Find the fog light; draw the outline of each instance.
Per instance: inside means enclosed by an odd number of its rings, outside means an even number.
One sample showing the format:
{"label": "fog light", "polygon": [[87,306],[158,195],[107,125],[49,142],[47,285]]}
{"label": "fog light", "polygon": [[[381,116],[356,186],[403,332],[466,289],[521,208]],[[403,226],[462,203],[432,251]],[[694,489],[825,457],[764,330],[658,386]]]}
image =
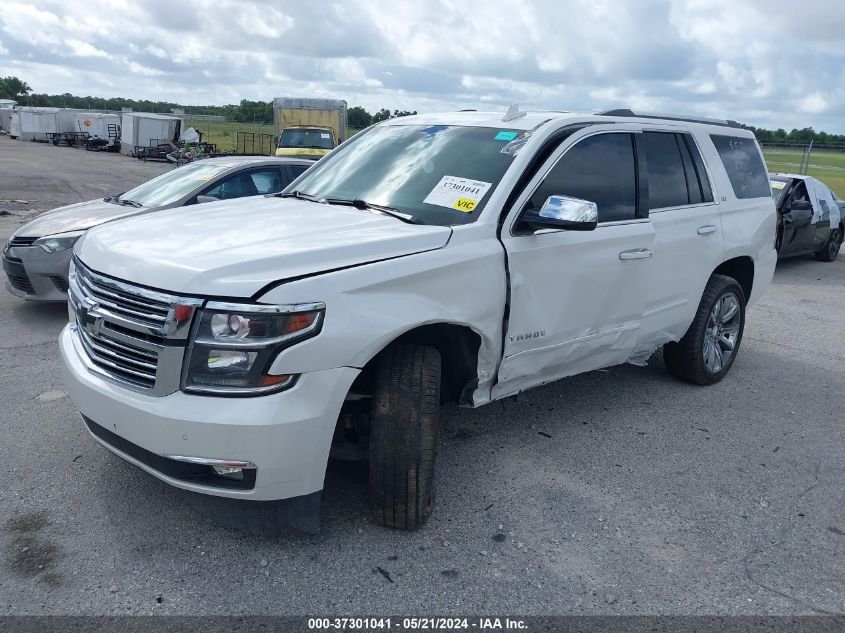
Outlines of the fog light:
{"label": "fog light", "polygon": [[212,470],[219,476],[239,480],[243,480],[243,470],[239,468],[227,466],[212,466]]}

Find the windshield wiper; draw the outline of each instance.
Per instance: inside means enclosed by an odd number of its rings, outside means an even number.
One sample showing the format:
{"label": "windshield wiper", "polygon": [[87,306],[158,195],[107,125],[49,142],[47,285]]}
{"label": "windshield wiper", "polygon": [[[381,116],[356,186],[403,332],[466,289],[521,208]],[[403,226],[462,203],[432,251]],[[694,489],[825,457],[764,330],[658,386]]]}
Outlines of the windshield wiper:
{"label": "windshield wiper", "polygon": [[269,194],[275,197],[286,198],[291,197],[305,200],[313,202],[323,202],[322,198],[297,190],[292,191],[285,191],[273,194]]}
{"label": "windshield wiper", "polygon": [[114,201],[121,205],[130,206],[136,208],[140,208],[144,206],[139,202],[127,199],[116,198]]}
{"label": "windshield wiper", "polygon": [[325,202],[329,204],[345,205],[354,207],[361,210],[367,210],[372,211],[393,217],[409,224],[424,224],[412,215],[404,213],[392,207],[375,204],[359,199],[326,198]]}

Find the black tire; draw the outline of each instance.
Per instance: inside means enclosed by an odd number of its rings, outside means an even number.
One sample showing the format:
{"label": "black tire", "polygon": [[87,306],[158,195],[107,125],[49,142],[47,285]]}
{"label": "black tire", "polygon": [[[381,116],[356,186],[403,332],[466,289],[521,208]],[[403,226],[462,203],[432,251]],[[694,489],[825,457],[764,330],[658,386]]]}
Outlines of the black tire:
{"label": "black tire", "polygon": [[823,248],[815,254],[817,260],[825,262],[832,262],[837,259],[838,254],[842,244],[843,236],[841,229],[837,228],[830,232],[828,239]]}
{"label": "black tire", "polygon": [[[746,297],[739,283],[731,277],[720,275],[712,275],[707,284],[694,319],[686,334],[680,341],[667,344],[663,346],[664,361],[669,372],[679,379],[699,385],[710,385],[720,381],[730,369],[738,353],[744,329]],[[739,308],[738,325],[734,347],[729,356],[718,371],[711,371],[705,362],[705,339],[708,335],[708,321],[717,302],[731,294],[737,299]]]}
{"label": "black tire", "polygon": [[441,364],[439,351],[432,347],[413,344],[391,346],[384,354],[377,366],[373,407],[371,419],[369,462],[369,488],[371,512],[374,522],[384,526],[399,529],[412,530],[421,527],[430,515],[434,505],[434,470],[439,428]]}

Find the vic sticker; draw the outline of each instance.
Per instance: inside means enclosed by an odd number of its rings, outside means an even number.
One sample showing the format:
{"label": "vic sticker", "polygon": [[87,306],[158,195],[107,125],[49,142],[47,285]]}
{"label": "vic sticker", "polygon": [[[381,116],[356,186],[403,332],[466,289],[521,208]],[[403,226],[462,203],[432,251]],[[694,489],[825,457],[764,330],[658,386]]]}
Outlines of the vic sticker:
{"label": "vic sticker", "polygon": [[489,189],[492,183],[448,175],[443,177],[422,202],[454,209],[467,213],[473,211]]}

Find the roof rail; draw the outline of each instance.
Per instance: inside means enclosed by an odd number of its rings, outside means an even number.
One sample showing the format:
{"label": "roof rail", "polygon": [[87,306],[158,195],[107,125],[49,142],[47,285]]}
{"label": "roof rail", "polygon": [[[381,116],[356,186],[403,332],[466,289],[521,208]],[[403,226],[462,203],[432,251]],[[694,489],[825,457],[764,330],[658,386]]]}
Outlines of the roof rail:
{"label": "roof rail", "polygon": [[736,128],[742,128],[741,124],[734,120],[715,119],[703,117],[697,117],[674,115],[651,113],[636,113],[630,109],[625,108],[599,112],[595,114],[602,116],[627,117],[649,119],[661,119],[665,120],[689,122]]}

